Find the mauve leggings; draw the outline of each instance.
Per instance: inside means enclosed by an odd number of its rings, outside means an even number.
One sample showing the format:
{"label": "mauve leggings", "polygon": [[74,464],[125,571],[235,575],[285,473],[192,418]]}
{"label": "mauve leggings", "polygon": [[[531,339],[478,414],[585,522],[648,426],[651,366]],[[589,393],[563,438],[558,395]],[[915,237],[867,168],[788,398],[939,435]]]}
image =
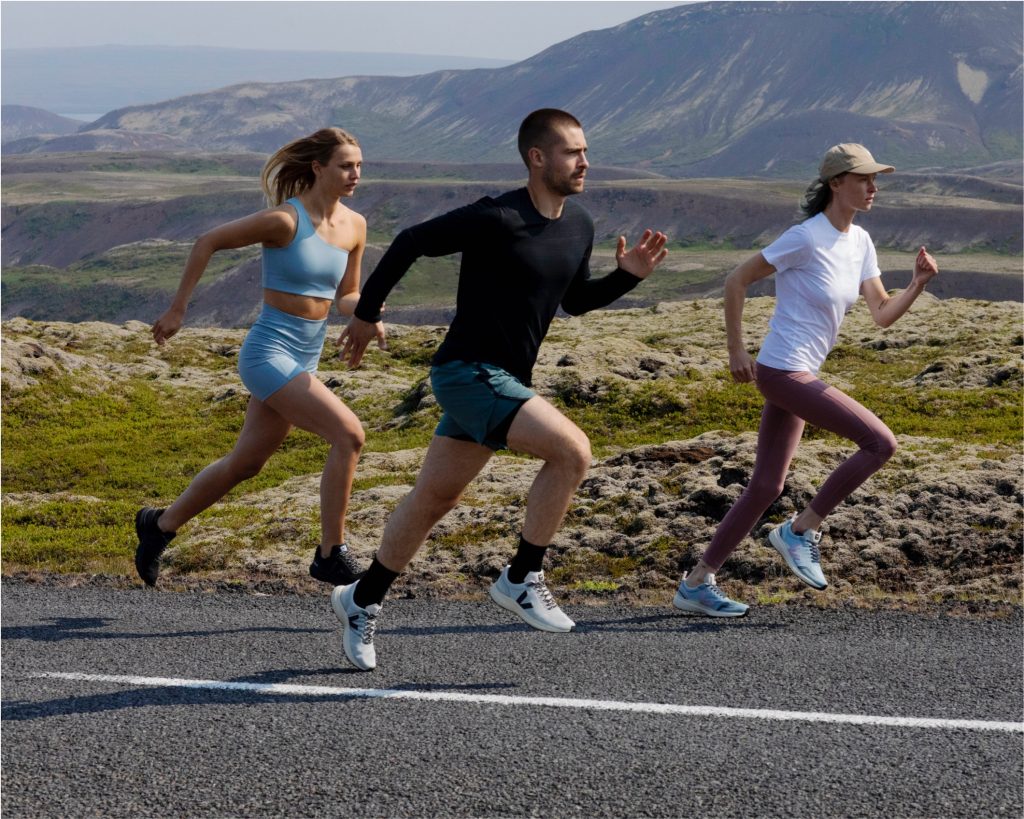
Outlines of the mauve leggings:
{"label": "mauve leggings", "polygon": [[840,465],[828,478],[810,504],[811,510],[824,518],[893,455],[897,445],[893,434],[879,418],[841,391],[824,383],[809,372],[779,370],[757,363],[755,384],[766,400],[760,424],[754,470],[747,488],[723,519],[703,556],[704,562],[716,572],[769,507],[782,494],[789,465],[799,442],[806,422],[851,439],[860,449]]}

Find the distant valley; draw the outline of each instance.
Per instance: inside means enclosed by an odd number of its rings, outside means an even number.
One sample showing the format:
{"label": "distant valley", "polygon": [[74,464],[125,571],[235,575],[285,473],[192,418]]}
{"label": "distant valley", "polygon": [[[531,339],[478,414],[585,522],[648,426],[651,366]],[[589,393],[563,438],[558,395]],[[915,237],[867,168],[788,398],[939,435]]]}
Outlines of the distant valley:
{"label": "distant valley", "polygon": [[[4,198],[2,208],[2,317],[81,321],[153,321],[168,304],[192,241],[204,230],[262,207],[257,178],[264,157],[252,154],[195,154],[149,152],[10,156],[3,159]],[[593,267],[597,273],[614,267],[613,240],[621,233],[635,238],[646,226],[666,230],[674,244],[664,269],[616,306],[632,306],[718,295],[723,276],[740,261],[796,220],[802,181],[715,179],[677,180],[596,165],[581,201],[594,214],[598,240]],[[983,176],[907,173],[887,179],[877,209],[863,221],[879,246],[888,286],[903,287],[916,248],[923,243],[942,257],[944,275],[932,288],[937,295],[1003,300],[1021,299],[1022,186]],[[363,273],[368,276],[396,230],[457,206],[522,184],[523,168],[512,164],[367,163],[363,182],[351,205],[367,217],[371,232]],[[258,248],[217,255],[195,296],[188,320],[192,326],[244,326],[252,320],[261,303]],[[420,260],[389,300],[390,319],[407,323],[443,323],[449,317],[457,280],[458,258]]]}
{"label": "distant valley", "polygon": [[[112,111],[84,125],[29,106],[3,105],[2,315],[61,320],[152,321],[165,307],[191,243],[204,230],[262,207],[257,178],[269,150],[327,123],[347,126],[359,137],[365,157],[364,181],[352,205],[367,217],[371,232],[364,278],[397,230],[467,202],[522,184],[523,170],[512,143],[519,120],[530,109],[553,104],[574,111],[586,125],[592,167],[583,201],[598,227],[593,270],[611,269],[615,237],[652,227],[667,231],[672,241],[670,258],[659,274],[616,307],[717,295],[726,272],[798,219],[797,204],[824,148],[840,140],[859,140],[899,171],[884,179],[876,209],[861,220],[881,250],[886,286],[903,286],[913,252],[923,244],[941,256],[943,273],[931,289],[939,296],[1021,301],[1024,173],[1022,127],[1022,18],[1016,3],[691,3],[646,15],[613,28],[581,34],[514,65],[398,76],[346,76],[345,55],[322,55],[334,78],[259,83],[262,75],[242,72],[240,84]],[[196,293],[188,319],[195,326],[245,326],[260,303],[258,249],[220,256]],[[457,257],[419,262],[388,300],[392,321],[442,323],[449,317],[457,278]],[[213,66],[198,48],[185,80],[218,83],[253,54]],[[11,68],[26,54],[4,53],[5,104]],[[183,55],[155,51],[146,58],[177,65]],[[81,74],[67,74],[69,89],[90,75],[85,60]],[[139,53],[119,54],[132,66]],[[290,66],[282,52],[276,71]]]}

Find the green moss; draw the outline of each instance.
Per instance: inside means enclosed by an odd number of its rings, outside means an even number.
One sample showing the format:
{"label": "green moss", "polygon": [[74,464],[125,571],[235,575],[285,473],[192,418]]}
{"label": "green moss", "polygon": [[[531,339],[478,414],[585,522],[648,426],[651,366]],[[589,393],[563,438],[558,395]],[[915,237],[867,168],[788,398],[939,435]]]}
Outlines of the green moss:
{"label": "green moss", "polygon": [[592,580],[582,580],[573,584],[571,588],[578,591],[597,594],[613,592],[620,588],[620,584],[612,581]]}
{"label": "green moss", "polygon": [[23,505],[5,502],[3,509],[3,536],[2,553],[5,573],[27,570],[116,574],[123,574],[133,571],[131,562],[135,546],[133,522],[137,505],[124,499],[115,501],[65,500],[48,501],[37,505]]}
{"label": "green moss", "polygon": [[598,552],[588,552],[554,566],[544,573],[553,584],[561,586],[574,586],[579,583],[594,582],[613,582],[635,572],[644,559],[636,556],[614,557]]}
{"label": "green moss", "polygon": [[472,547],[510,537],[514,535],[517,529],[513,524],[497,521],[486,521],[488,522],[470,524],[445,534],[437,535],[431,538],[431,549],[441,549],[462,555],[464,547]]}
{"label": "green moss", "polygon": [[[2,426],[4,439],[4,486],[6,492],[76,492],[111,500],[132,497],[134,502],[167,500],[179,494],[199,470],[231,450],[241,428],[248,396],[242,392],[216,402],[203,392],[187,389],[167,389],[136,379],[107,392],[87,393],[74,380],[67,378],[41,384],[5,401]],[[243,484],[246,492],[277,485],[294,475],[321,471],[328,449],[318,437],[295,430],[258,476]]]}
{"label": "green moss", "polygon": [[713,429],[741,431],[757,427],[763,402],[759,394],[748,385],[741,385],[720,379],[693,384],[687,379],[666,379],[628,384],[611,378],[601,378],[591,387],[584,387],[572,375],[565,375],[555,388],[555,403],[561,405],[579,426],[587,432],[598,456],[610,451],[664,441],[685,439]]}

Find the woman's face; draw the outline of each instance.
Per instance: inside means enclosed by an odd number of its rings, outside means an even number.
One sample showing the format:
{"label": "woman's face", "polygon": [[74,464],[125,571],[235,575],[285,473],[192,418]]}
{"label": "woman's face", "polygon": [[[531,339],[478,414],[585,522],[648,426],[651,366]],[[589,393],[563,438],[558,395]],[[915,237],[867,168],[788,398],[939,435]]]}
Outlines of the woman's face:
{"label": "woman's face", "polygon": [[317,175],[317,184],[329,188],[332,194],[341,197],[352,197],[361,177],[362,156],[360,147],[352,145],[340,145],[335,148],[329,161],[324,165],[315,161],[313,165],[314,171]]}
{"label": "woman's face", "polygon": [[871,208],[878,189],[876,185],[876,174],[857,174],[851,172],[831,181],[833,201],[834,205],[846,210],[851,210],[857,212],[868,212]]}

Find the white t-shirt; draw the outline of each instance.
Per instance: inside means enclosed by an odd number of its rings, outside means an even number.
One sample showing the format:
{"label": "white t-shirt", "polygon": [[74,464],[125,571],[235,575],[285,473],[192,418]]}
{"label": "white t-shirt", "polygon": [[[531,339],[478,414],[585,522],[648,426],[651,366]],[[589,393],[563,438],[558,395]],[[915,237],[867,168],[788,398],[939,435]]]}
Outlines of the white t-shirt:
{"label": "white t-shirt", "polygon": [[817,372],[835,343],[842,320],[858,298],[862,282],[881,275],[874,246],[867,232],[854,224],[847,233],[839,232],[822,212],[802,223],[792,227],[761,252],[764,259],[776,269],[776,308],[757,359],[759,363],[781,370]]}

